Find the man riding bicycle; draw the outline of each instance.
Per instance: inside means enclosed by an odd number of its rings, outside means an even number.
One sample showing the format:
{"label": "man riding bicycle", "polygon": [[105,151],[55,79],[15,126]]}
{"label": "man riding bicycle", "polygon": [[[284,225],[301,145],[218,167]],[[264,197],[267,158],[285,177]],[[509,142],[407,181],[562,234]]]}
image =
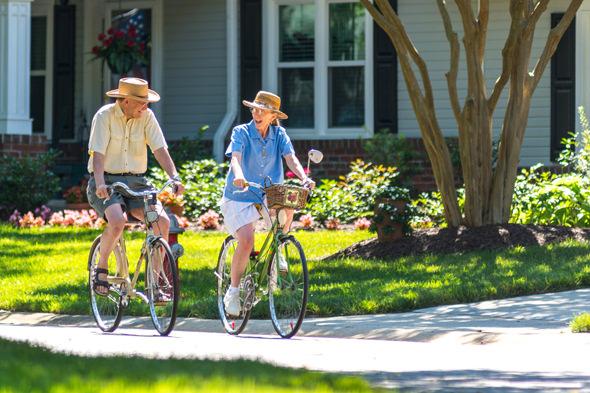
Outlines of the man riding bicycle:
{"label": "man riding bicycle", "polygon": [[[160,96],[154,91],[149,89],[147,81],[137,78],[121,78],[117,89],[109,91],[105,95],[116,99],[115,103],[106,105],[99,109],[93,119],[90,133],[88,170],[91,177],[88,183],[87,193],[89,202],[98,215],[106,219],[107,223],[101,238],[100,249],[100,258],[93,279],[93,290],[100,295],[107,295],[110,287],[107,280],[108,268],[108,259],[122,233],[129,214],[139,219],[143,219],[144,212],[142,200],[126,198],[116,192],[109,196],[107,186],[116,182],[124,183],[134,190],[142,190],[150,187],[145,176],[147,169],[147,146],[149,146],[158,162],[174,183],[176,192],[181,194],[184,189],[169,153],[163,133],[154,114],[148,107],[149,103],[160,101]],[[154,226],[154,233],[168,240],[170,220],[159,202],[152,208],[158,213],[158,219]]]}

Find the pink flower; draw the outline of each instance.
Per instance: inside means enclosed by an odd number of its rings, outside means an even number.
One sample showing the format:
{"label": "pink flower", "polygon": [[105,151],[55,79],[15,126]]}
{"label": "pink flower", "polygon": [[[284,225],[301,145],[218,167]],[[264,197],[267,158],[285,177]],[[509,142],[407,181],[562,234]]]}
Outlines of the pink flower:
{"label": "pink flower", "polygon": [[299,219],[299,222],[302,224],[303,228],[307,229],[311,229],[312,228],[314,224],[314,220],[311,214],[304,214],[306,215],[302,215]]}
{"label": "pink flower", "polygon": [[340,220],[336,218],[331,218],[327,220],[326,220],[324,224],[325,224],[326,228],[330,230],[335,230],[339,229],[340,225]]}
{"label": "pink flower", "polygon": [[354,225],[355,229],[360,230],[365,230],[369,228],[371,224],[371,221],[366,218],[363,217],[358,219],[354,222]]}
{"label": "pink flower", "polygon": [[219,227],[219,218],[220,218],[219,214],[212,210],[209,210],[209,211],[205,213],[198,218],[197,223],[202,229],[218,229]]}

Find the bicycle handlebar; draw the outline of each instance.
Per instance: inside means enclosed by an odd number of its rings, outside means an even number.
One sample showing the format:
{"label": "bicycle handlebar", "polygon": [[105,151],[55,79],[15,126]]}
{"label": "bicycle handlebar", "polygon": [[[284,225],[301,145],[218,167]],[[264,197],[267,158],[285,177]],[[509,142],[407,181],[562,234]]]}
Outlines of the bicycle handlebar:
{"label": "bicycle handlebar", "polygon": [[162,192],[165,188],[174,183],[174,180],[170,179],[165,183],[161,189],[151,189],[143,191],[136,192],[131,189],[124,183],[120,182],[116,182],[106,187],[110,196],[116,188],[120,193],[121,191],[128,196],[139,198],[149,197],[154,193],[158,194]]}

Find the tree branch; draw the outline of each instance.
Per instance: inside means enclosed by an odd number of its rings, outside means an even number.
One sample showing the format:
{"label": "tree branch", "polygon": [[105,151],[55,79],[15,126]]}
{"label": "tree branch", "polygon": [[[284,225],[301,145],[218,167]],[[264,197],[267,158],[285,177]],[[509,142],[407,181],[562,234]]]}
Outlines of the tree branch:
{"label": "tree branch", "polygon": [[485,54],[485,50],[487,37],[487,33],[489,18],[489,0],[480,0],[480,6],[478,14],[478,19],[479,41],[480,39],[479,46],[480,52],[479,54],[480,58],[483,58]]}
{"label": "tree branch", "polygon": [[504,47],[502,51],[503,63],[501,75],[497,79],[492,92],[488,101],[488,110],[491,114],[494,111],[501,94],[509,79],[510,73],[514,63],[514,55],[518,40],[524,27],[523,24],[523,16],[524,6],[523,2],[517,1],[511,1],[510,9],[511,19],[511,25]]}
{"label": "tree branch", "polygon": [[545,47],[533,71],[529,74],[528,85],[531,95],[537,86],[542,76],[545,69],[556,50],[559,43],[571,23],[583,1],[584,0],[572,0],[564,15],[556,27],[551,30],[548,37]]}
{"label": "tree branch", "polygon": [[450,45],[450,71],[446,74],[447,82],[451,104],[454,114],[458,124],[462,122],[461,115],[462,117],[457,88],[457,81],[458,67],[460,52],[460,46],[457,34],[453,29],[451,19],[447,9],[445,0],[437,0],[437,4],[443,21],[446,35]]}

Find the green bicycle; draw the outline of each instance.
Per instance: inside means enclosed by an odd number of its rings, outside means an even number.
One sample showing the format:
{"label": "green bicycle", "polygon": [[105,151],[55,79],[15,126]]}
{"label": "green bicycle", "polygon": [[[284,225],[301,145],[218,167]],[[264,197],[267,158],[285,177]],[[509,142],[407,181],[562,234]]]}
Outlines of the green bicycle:
{"label": "green bicycle", "polygon": [[[220,317],[225,330],[230,334],[237,335],[243,331],[250,317],[253,308],[263,297],[268,296],[271,322],[276,332],[283,338],[289,338],[295,335],[301,327],[305,315],[308,296],[309,281],[307,264],[303,248],[293,235],[283,233],[279,218],[281,208],[292,207],[303,198],[307,199],[308,189],[293,186],[273,185],[274,189],[281,189],[285,204],[274,206],[277,210],[276,218],[271,220],[267,210],[260,212],[271,222],[271,227],[259,251],[252,253],[240,284],[240,298],[242,306],[239,316],[227,315],[223,299],[231,281],[231,265],[238,241],[231,235],[224,240],[219,254],[217,267],[215,274],[218,280],[217,291],[217,300]],[[248,181],[247,186],[259,188],[268,195],[269,206],[273,207],[268,192],[269,188]],[[293,203],[290,207],[289,200]]]}

